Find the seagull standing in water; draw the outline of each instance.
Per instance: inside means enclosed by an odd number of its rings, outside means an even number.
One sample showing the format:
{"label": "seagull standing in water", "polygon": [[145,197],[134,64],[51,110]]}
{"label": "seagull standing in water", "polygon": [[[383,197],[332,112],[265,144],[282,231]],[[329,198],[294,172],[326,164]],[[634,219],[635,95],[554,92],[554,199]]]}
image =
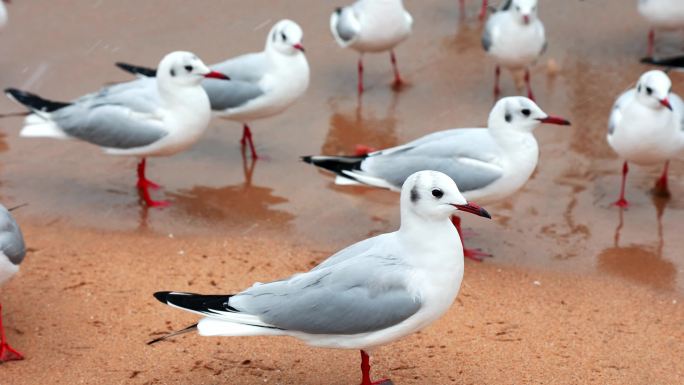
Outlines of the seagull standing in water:
{"label": "seagull standing in water", "polygon": [[207,128],[211,115],[207,94],[201,86],[201,81],[205,78],[228,79],[225,75],[212,71],[196,56],[189,52],[178,51],[166,55],[159,64],[159,76],[155,79],[146,79],[114,85],[67,103],[50,101],[30,93],[11,88],[4,90],[10,98],[26,106],[32,112],[26,118],[20,135],[26,137],[45,137],[63,139],[77,139],[102,147],[106,154],[139,157],[137,185],[147,206],[166,206],[167,202],[151,200],[149,189],[160,187],[146,178],[146,158],[152,156],[169,156],[187,149],[196,142]]}
{"label": "seagull standing in water", "polygon": [[388,380],[373,382],[370,376],[369,350],[395,341],[423,329],[438,319],[448,310],[458,294],[464,271],[463,248],[449,217],[459,210],[488,218],[488,212],[465,199],[454,182],[446,175],[433,171],[421,171],[408,178],[401,191],[401,225],[398,231],[384,234],[359,242],[335,254],[310,271],[269,283],[258,283],[239,293],[231,295],[205,295],[175,292],[156,292],[155,297],[163,303],[204,316],[198,323],[179,332],[196,330],[203,336],[289,336],[297,338],[312,346],[361,350],[362,385],[382,384]]}
{"label": "seagull standing in water", "polygon": [[625,189],[627,174],[629,170],[628,162],[644,165],[664,163],[663,173],[655,185],[655,192],[664,195],[669,195],[668,184],[668,171],[670,159],[684,156],[684,101],[671,91],[672,85],[670,78],[662,71],[654,70],[645,73],[641,76],[635,88],[629,90],[621,95],[614,104],[609,120],[607,140],[615,152],[624,160],[622,172],[622,181],[619,199],[614,204],[620,207],[628,207],[629,204],[625,197]]}
{"label": "seagull standing in water", "polygon": [[498,11],[491,15],[485,25],[482,38],[482,45],[484,49],[496,62],[494,95],[497,99],[500,93],[500,84],[501,65],[513,72],[524,70],[524,78],[529,98],[535,100],[530,83],[530,77],[529,66],[535,62],[545,50],[547,45],[544,26],[537,14],[537,0],[507,0]]}
{"label": "seagull standing in water", "polygon": [[363,74],[363,54],[368,53],[373,53],[390,51],[390,57],[394,72],[394,86],[400,86],[403,82],[398,69],[394,48],[410,35],[413,22],[413,18],[405,9],[402,0],[358,0],[352,5],[336,9],[331,16],[330,23],[331,31],[337,43],[343,48],[350,48],[356,50],[360,55],[358,62],[358,93],[362,94],[364,89]]}
{"label": "seagull standing in water", "polygon": [[[19,271],[19,266],[26,254],[26,250],[22,233],[19,227],[7,208],[0,204],[0,287]],[[23,355],[15,350],[7,343],[2,321],[2,307],[0,303],[0,363],[15,360],[23,360]]]}
{"label": "seagull standing in water", "polygon": [[[343,185],[365,185],[399,191],[407,177],[418,170],[435,170],[445,173],[455,181],[467,199],[486,204],[502,200],[519,190],[531,176],[538,164],[539,148],[532,131],[542,123],[562,125],[570,125],[567,120],[549,115],[543,111],[530,99],[523,97],[507,97],[498,101],[489,114],[488,128],[463,128],[438,131],[402,145],[358,156],[304,156],[304,161],[337,174],[336,183]],[[477,260],[486,255],[478,250],[465,249],[466,257]],[[455,217],[454,222],[460,233],[460,218]]]}
{"label": "seagull standing in water", "polygon": [[648,36],[648,56],[651,57],[655,54],[655,33],[656,29],[661,30],[684,30],[684,1],[680,0],[638,0],[638,11],[650,25],[650,30]]}
{"label": "seagull standing in water", "polygon": [[[300,26],[293,21],[285,19],[275,24],[267,35],[265,49],[259,52],[242,55],[211,66],[213,70],[226,74],[231,78],[230,83],[207,79],[202,84],[208,95],[214,115],[243,124],[243,135],[240,142],[243,148],[248,144],[253,158],[258,158],[249,124],[255,120],[271,117],[284,111],[302,96],[308,88],[310,76],[309,66],[302,43],[303,32]],[[119,67],[129,72],[144,76],[155,76],[156,70],[124,63],[116,63]]]}

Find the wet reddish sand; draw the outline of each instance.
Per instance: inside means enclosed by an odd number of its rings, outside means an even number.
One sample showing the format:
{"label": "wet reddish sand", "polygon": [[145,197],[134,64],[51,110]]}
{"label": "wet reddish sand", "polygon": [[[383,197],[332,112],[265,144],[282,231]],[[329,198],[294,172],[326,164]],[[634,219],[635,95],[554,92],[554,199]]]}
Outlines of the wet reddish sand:
{"label": "wet reddish sand", "polygon": [[[78,143],[18,139],[19,119],[0,120],[0,200],[9,206],[29,201],[30,205],[16,212],[31,250],[19,276],[0,290],[9,339],[28,359],[0,366],[0,384],[255,384],[356,384],[358,353],[307,348],[286,338],[204,339],[191,334],[150,348],[143,343],[151,337],[193,322],[197,317],[159,305],[150,294],[159,289],[228,292],[305,269],[341,247],[398,226],[398,196],[391,192],[333,186],[331,177],[297,161],[300,154],[351,152],[357,143],[378,147],[394,145],[438,129],[483,125],[492,104],[493,65],[481,52],[475,1],[469,1],[469,18],[459,21],[457,1],[433,0],[408,3],[416,21],[414,34],[397,52],[400,66],[410,85],[393,93],[388,56],[366,57],[367,92],[359,103],[355,94],[355,54],[337,49],[328,32],[327,17],[335,2],[292,1],[276,5],[269,1],[236,2],[199,6],[181,0],[97,2],[79,4],[58,0],[46,3],[14,2],[10,9],[10,24],[0,35],[0,85],[30,89],[47,97],[70,99],[99,87],[103,82],[129,79],[111,64],[120,60],[154,65],[165,52],[190,48],[209,63],[262,47],[267,28],[282,16],[302,23],[313,79],[306,98],[280,117],[253,123],[256,145],[269,159],[244,167],[238,144],[240,125],[215,119],[206,135],[191,151],[172,158],[150,160],[149,176],[166,187],[160,194],[174,203],[164,211],[140,208],[134,188],[134,160],[102,156],[97,149]],[[600,2],[547,0],[540,7],[550,41],[549,52],[534,71],[533,86],[542,109],[572,119],[572,128],[540,127],[541,162],[534,177],[518,195],[488,208],[495,221],[468,218],[466,224],[479,234],[467,240],[495,254],[483,264],[467,263],[465,280],[459,300],[440,322],[420,334],[377,351],[375,372],[393,377],[398,384],[500,384],[517,383],[676,384],[684,382],[684,258],[682,161],[671,166],[673,200],[654,199],[648,191],[659,170],[633,167],[627,190],[633,206],[624,213],[610,206],[619,188],[620,163],[605,142],[606,118],[614,98],[646,69],[636,61],[645,51],[646,28],[633,7],[616,0]],[[660,39],[662,52],[678,52],[682,38],[676,34]],[[684,75],[672,73],[675,92],[684,93]],[[15,104],[0,98],[0,111],[20,111]],[[504,76],[503,93],[517,93],[510,77]],[[547,76],[548,59],[558,62],[558,75]]]}

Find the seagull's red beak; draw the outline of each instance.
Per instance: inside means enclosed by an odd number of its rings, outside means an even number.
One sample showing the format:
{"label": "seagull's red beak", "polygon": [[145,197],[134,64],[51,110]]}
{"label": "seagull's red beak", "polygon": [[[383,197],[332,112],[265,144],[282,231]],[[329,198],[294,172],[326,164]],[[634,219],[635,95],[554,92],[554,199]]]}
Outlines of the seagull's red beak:
{"label": "seagull's red beak", "polygon": [[305,50],[302,44],[300,43],[296,43],[298,44],[294,44],[293,47],[294,48],[302,52],[305,52]]}
{"label": "seagull's red beak", "polygon": [[571,125],[571,123],[567,120],[563,118],[549,115],[545,118],[536,119],[543,123],[559,125]]}
{"label": "seagull's red beak", "polygon": [[462,211],[483,217],[491,219],[491,215],[483,208],[473,203],[468,203],[464,205],[452,204],[456,209]]}
{"label": "seagull's red beak", "polygon": [[672,106],[671,105],[668,98],[667,98],[660,100],[660,104],[665,107],[669,109],[670,110],[672,110]]}
{"label": "seagull's red beak", "polygon": [[523,15],[523,20],[526,25],[530,23],[530,16],[528,15]]}
{"label": "seagull's red beak", "polygon": [[229,80],[231,79],[227,76],[219,72],[213,71],[210,72],[204,75],[205,78],[209,78],[225,80]]}

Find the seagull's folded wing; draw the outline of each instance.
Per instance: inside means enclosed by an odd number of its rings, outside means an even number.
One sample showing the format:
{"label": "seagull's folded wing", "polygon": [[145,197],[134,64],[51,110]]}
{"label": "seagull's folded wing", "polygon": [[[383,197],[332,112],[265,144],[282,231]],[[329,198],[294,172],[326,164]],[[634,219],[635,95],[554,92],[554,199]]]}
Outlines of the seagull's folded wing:
{"label": "seagull's folded wing", "polygon": [[18,225],[8,210],[0,204],[0,249],[9,259],[13,264],[18,265],[24,258],[26,251],[23,236]]}

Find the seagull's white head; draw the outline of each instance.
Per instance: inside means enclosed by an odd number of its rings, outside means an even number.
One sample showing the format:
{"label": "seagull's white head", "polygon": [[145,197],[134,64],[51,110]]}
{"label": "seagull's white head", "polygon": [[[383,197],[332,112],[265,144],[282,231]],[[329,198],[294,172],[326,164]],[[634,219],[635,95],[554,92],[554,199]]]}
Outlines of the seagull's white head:
{"label": "seagull's white head", "polygon": [[533,101],[525,97],[507,97],[499,100],[495,105],[490,113],[489,118],[488,125],[490,129],[499,130],[511,130],[521,132],[532,132],[539,124],[544,123],[560,125],[570,125],[570,122],[562,118],[548,115]]}
{"label": "seagull's white head", "polygon": [[292,55],[303,54],[305,51],[302,44],[303,32],[300,26],[292,20],[284,19],[275,24],[269,33],[266,44],[266,50],[274,50],[285,55]]}
{"label": "seagull's white head", "polygon": [[669,99],[669,94],[671,93],[672,85],[671,81],[667,74],[659,70],[653,70],[645,73],[641,76],[636,86],[637,100],[641,103],[651,108],[656,109],[666,108],[672,110]]}
{"label": "seagull's white head", "polygon": [[214,78],[228,80],[229,78],[221,73],[215,72],[210,69],[193,53],[184,51],[176,51],[166,55],[161,61],[157,70],[157,77],[160,84],[180,86],[198,86],[204,78]]}
{"label": "seagull's white head", "polygon": [[512,0],[511,5],[511,11],[517,20],[521,23],[526,25],[537,19],[538,0]]}
{"label": "seagull's white head", "polygon": [[402,187],[401,195],[402,217],[407,212],[426,220],[437,221],[448,219],[459,210],[480,216],[491,218],[487,211],[473,203],[468,203],[453,180],[445,174],[437,171],[426,170],[417,172],[408,177]]}

